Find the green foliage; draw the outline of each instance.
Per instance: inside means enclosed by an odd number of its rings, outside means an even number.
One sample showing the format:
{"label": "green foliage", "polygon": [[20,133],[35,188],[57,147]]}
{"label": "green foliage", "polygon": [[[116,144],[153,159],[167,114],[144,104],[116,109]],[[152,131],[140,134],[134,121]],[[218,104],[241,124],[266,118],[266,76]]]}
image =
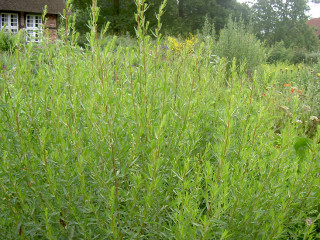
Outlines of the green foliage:
{"label": "green foliage", "polygon": [[303,137],[296,137],[294,144],[294,148],[297,154],[300,158],[301,160],[305,160],[306,154],[307,151],[310,150],[310,146],[312,145],[312,141],[310,139]]}
{"label": "green foliage", "polygon": [[319,46],[319,42],[317,38],[310,27],[306,25],[308,8],[307,1],[303,0],[275,1],[259,0],[252,6],[255,32],[260,39],[265,40],[267,44],[271,46],[279,42],[283,41],[285,47],[302,48],[311,51],[317,49]]}
{"label": "green foliage", "polygon": [[306,51],[305,51],[302,49],[298,49],[294,50],[294,53],[292,59],[291,58],[291,63],[295,64],[307,62],[307,55]]}
{"label": "green foliage", "polygon": [[215,41],[216,39],[216,32],[215,27],[213,22],[212,24],[207,16],[206,15],[201,31],[198,32],[198,36],[200,39],[200,41],[203,41],[208,43],[211,40]]}
{"label": "green foliage", "polygon": [[272,47],[269,48],[267,62],[272,64],[274,63],[281,62],[285,62],[293,64],[305,63],[308,64],[313,64],[317,63],[320,58],[319,52],[309,52],[303,49],[297,48],[286,48],[283,41],[275,43]]}
{"label": "green foliage", "polygon": [[312,52],[307,54],[307,63],[311,64],[315,64],[319,62],[320,60],[320,51],[316,51],[318,52]]}
{"label": "green foliage", "polygon": [[305,22],[300,22],[294,25],[293,27],[292,25],[292,32],[288,33],[284,39],[288,44],[290,46],[297,48],[304,49],[307,51],[315,51],[319,49],[320,43],[319,39],[318,38],[314,33],[313,29],[307,25],[306,24]]}
{"label": "green foliage", "polygon": [[219,39],[216,44],[215,51],[218,56],[227,58],[230,63],[235,58],[238,66],[245,62],[248,70],[253,70],[265,61],[265,50],[262,44],[249,29],[245,27],[243,21],[238,22],[234,21],[230,18],[228,23],[225,28],[221,30]]}
{"label": "green foliage", "polygon": [[12,35],[4,31],[6,30],[2,29],[0,32],[0,51],[9,51],[13,50],[14,46],[14,39]]}
{"label": "green foliage", "polygon": [[[119,14],[115,14],[115,11],[113,7],[113,3],[110,1],[97,1],[97,7],[99,8],[100,16],[97,22],[97,27],[99,31],[104,27],[107,22],[111,22],[109,30],[115,34],[125,34],[128,32],[132,35],[134,35],[134,28],[136,24],[134,17],[134,13],[136,10],[136,6],[133,0],[122,0],[120,5]],[[90,0],[74,0],[74,11],[77,16],[76,21],[76,27],[77,31],[81,33],[82,36],[89,30],[88,25],[88,21],[90,20],[90,16],[92,1]],[[82,45],[84,41],[84,37],[81,37],[80,38]]]}
{"label": "green foliage", "polygon": [[[237,71],[235,61],[230,69],[225,58],[212,62],[211,52],[203,52],[203,45],[193,51],[186,48],[179,53],[162,48],[161,20],[157,26],[155,42],[147,35],[143,8],[138,4],[137,48],[122,46],[122,42],[98,32],[96,26],[97,9],[93,9],[87,50],[77,47],[71,23],[62,32],[62,40],[53,45],[43,41],[39,45],[31,44],[12,53],[9,62],[15,63],[0,74],[0,239],[245,239],[315,239],[319,236],[320,198],[319,184],[320,132],[313,129],[313,135],[307,135],[310,121],[307,115],[315,113],[318,107],[319,93],[312,90],[318,82],[318,76],[309,69],[283,65],[281,70],[276,66],[264,65],[250,77],[242,64]],[[302,113],[304,104],[313,102],[308,113]],[[317,64],[315,70],[320,70]]]}
{"label": "green foliage", "polygon": [[[292,117],[304,134],[309,137],[313,137],[317,129],[317,124],[320,123],[316,120],[320,113],[320,106],[318,103],[320,100],[320,92],[318,84],[320,79],[317,72],[320,72],[320,68],[316,65],[311,67],[310,66],[301,64],[297,65],[289,65],[286,63],[279,62],[275,65],[268,65],[269,72],[272,72],[272,77],[278,85],[270,88],[267,92],[272,91],[276,91],[276,95],[273,100],[279,107],[279,110],[283,112],[284,117],[281,125],[286,124],[288,116]],[[269,96],[269,93],[264,93],[268,96]]]}
{"label": "green foliage", "polygon": [[[242,16],[247,22],[250,10],[248,5],[240,4],[235,0],[226,0],[222,1],[218,0],[210,0],[212,1],[200,0],[196,1],[190,0],[182,0],[180,6],[178,1],[171,0],[167,2],[162,22],[164,31],[168,34],[175,35],[186,35],[190,32],[194,33],[201,28],[206,15],[212,23],[213,22],[216,28],[216,31],[220,31],[224,26],[227,23],[228,17],[231,14],[237,17]],[[129,33],[134,36],[134,29],[136,25],[134,14],[136,10],[136,5],[134,0],[129,0],[113,1],[110,0],[106,1],[98,1],[97,5],[100,9],[101,17],[98,21],[98,29],[102,28],[106,22],[110,22],[110,32],[117,35]],[[90,8],[93,0],[74,0],[75,13],[77,14],[77,21],[76,28],[82,35],[89,30],[87,24],[89,20]],[[153,0],[151,1],[145,1],[147,10],[145,14],[146,20],[150,23],[150,27],[153,28],[158,24],[154,14],[158,12],[159,7],[163,1],[161,0]]]}
{"label": "green foliage", "polygon": [[287,62],[290,62],[292,58],[293,51],[290,49],[286,48],[283,41],[282,41],[274,44],[270,49],[268,53],[267,63]]}

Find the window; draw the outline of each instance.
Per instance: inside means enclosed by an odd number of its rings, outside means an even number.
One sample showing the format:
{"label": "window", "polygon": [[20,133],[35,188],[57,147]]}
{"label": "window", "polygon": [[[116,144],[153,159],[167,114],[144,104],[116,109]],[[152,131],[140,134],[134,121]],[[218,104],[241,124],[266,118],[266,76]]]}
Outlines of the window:
{"label": "window", "polygon": [[18,31],[18,14],[5,13],[1,13],[0,16],[1,16],[0,21],[1,29],[4,28],[9,32],[16,34]]}
{"label": "window", "polygon": [[27,37],[27,41],[30,41],[37,42],[41,41],[42,33],[42,16],[40,15],[26,15],[26,25]]}

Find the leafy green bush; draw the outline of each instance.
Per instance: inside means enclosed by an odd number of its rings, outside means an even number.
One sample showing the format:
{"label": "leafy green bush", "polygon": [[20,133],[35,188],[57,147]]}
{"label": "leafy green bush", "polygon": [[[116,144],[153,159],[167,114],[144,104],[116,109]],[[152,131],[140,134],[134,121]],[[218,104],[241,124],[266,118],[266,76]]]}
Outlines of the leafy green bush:
{"label": "leafy green bush", "polygon": [[235,57],[238,66],[245,61],[248,70],[252,70],[254,69],[265,61],[265,49],[263,45],[256,37],[251,31],[250,29],[246,28],[242,21],[236,22],[230,18],[225,28],[221,30],[219,39],[216,44],[215,49],[216,53],[218,56],[227,58],[230,64]]}
{"label": "leafy green bush", "polygon": [[295,49],[293,52],[293,57],[292,55],[291,63],[295,64],[304,63],[307,61],[307,54],[305,50],[301,49]]}
{"label": "leafy green bush", "polygon": [[306,57],[307,59],[307,63],[310,64],[315,64],[319,62],[320,60],[320,52],[318,51],[319,52],[314,52],[308,53]]}
{"label": "leafy green bush", "polygon": [[0,51],[8,51],[13,50],[14,44],[14,40],[12,35],[8,33],[7,33],[4,29],[0,31]]}
{"label": "leafy green bush", "polygon": [[275,43],[275,45],[271,47],[268,53],[267,63],[287,62],[290,62],[293,56],[293,55],[291,50],[286,48],[283,41]]}
{"label": "leafy green bush", "polygon": [[305,49],[297,48],[286,48],[283,41],[279,42],[278,42],[269,49],[268,54],[267,62],[271,64],[280,62],[287,63],[296,64],[303,63],[312,64],[317,63],[320,58],[320,53],[318,52],[314,52],[308,53]]}

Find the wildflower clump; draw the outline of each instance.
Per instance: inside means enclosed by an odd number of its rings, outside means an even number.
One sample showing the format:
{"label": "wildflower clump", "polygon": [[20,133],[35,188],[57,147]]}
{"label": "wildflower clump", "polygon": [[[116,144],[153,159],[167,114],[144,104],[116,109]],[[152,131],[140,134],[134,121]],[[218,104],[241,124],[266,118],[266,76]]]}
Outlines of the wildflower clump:
{"label": "wildflower clump", "polygon": [[179,42],[177,38],[172,37],[168,37],[168,45],[170,46],[171,50],[178,54],[180,54],[184,50],[186,49],[188,53],[190,53],[194,52],[195,44],[199,42],[199,40],[196,35],[195,37],[193,34],[189,33],[189,35],[187,39],[184,40],[186,41],[180,42]]}
{"label": "wildflower clump", "polygon": [[182,43],[179,42],[176,38],[172,37],[168,37],[168,42],[170,46],[171,50],[172,50],[179,53],[182,51],[183,47]]}
{"label": "wildflower clump", "polygon": [[184,44],[188,51],[193,51],[195,44],[199,42],[197,41],[199,41],[197,37],[190,33],[188,38],[186,39]]}

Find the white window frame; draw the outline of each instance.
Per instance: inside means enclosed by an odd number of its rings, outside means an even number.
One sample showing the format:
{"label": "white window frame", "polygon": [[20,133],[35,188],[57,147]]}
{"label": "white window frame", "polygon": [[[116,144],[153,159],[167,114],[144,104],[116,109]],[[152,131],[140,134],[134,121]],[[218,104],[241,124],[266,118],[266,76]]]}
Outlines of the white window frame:
{"label": "white window frame", "polygon": [[[0,23],[1,29],[6,28],[4,29],[10,33],[15,34],[18,32],[19,28],[19,21],[18,14],[14,13],[10,13],[0,12]],[[5,16],[7,20],[5,21],[4,22]]]}
{"label": "white window frame", "polygon": [[28,14],[26,16],[25,26],[26,24],[26,38],[27,42],[41,42],[42,40],[42,36],[43,32],[42,27],[42,15],[38,15]]}

